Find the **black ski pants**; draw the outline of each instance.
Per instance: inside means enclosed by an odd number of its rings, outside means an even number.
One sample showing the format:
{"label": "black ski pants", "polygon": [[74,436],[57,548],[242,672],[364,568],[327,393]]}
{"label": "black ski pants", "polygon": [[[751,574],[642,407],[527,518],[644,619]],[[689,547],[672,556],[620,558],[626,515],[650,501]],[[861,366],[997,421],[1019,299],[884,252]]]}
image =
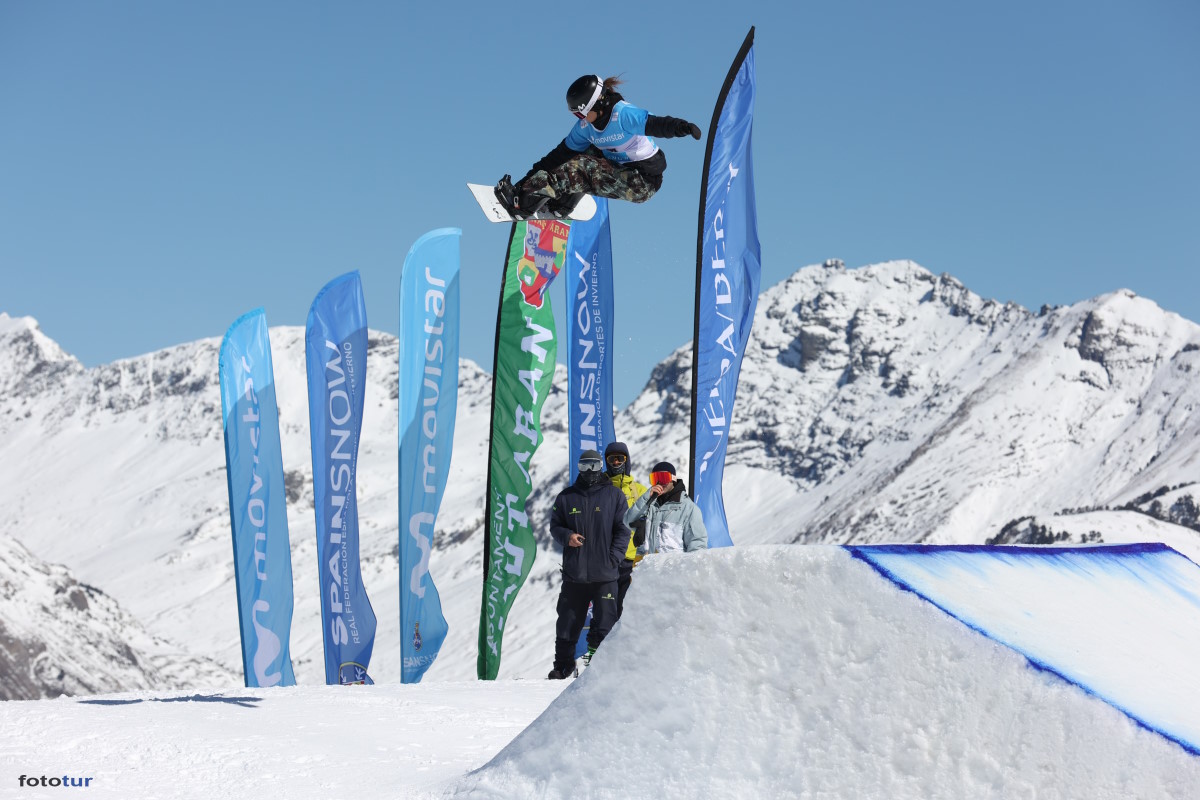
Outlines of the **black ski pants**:
{"label": "black ski pants", "polygon": [[609,632],[617,620],[617,580],[593,583],[580,583],[564,579],[558,600],[554,668],[569,672],[574,667],[576,646],[586,619],[588,604],[592,603],[592,619],[587,640],[589,648],[597,648]]}
{"label": "black ski pants", "polygon": [[623,607],[624,599],[632,581],[632,572],[635,565],[635,561],[631,559],[624,559],[619,567],[619,574],[617,584],[618,588],[617,595],[617,617],[619,620],[623,612]]}

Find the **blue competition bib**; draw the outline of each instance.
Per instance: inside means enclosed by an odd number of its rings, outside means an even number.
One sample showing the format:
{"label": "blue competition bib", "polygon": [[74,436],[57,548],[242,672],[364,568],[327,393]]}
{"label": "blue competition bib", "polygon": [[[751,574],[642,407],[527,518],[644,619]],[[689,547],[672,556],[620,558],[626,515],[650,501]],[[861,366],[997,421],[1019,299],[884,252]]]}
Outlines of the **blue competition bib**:
{"label": "blue competition bib", "polygon": [[608,159],[618,163],[643,161],[653,156],[659,151],[653,139],[645,135],[645,128],[648,112],[624,101],[619,101],[613,108],[608,124],[603,130],[596,129],[592,124],[582,120],[570,130],[565,140],[568,147],[575,152],[585,152],[590,145],[599,148]]}

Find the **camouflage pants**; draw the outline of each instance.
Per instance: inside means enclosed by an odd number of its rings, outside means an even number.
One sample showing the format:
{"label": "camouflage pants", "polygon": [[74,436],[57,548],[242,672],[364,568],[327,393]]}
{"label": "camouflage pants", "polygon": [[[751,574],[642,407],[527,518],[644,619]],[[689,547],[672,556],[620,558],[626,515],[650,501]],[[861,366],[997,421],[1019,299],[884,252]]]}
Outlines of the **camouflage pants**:
{"label": "camouflage pants", "polygon": [[649,199],[661,186],[661,176],[646,176],[632,165],[612,162],[595,150],[589,150],[571,158],[551,172],[540,170],[529,175],[522,183],[521,189],[525,193],[546,195],[553,200],[575,194],[584,194],[641,203]]}

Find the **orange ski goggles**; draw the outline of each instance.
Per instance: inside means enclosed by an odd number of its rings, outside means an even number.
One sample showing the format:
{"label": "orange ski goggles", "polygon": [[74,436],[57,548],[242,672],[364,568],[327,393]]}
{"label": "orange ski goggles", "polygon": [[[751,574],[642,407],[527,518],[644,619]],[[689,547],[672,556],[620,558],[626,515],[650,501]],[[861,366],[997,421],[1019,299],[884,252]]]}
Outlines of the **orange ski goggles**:
{"label": "orange ski goggles", "polygon": [[664,471],[650,472],[650,477],[651,485],[669,485],[674,481],[674,477],[672,473]]}

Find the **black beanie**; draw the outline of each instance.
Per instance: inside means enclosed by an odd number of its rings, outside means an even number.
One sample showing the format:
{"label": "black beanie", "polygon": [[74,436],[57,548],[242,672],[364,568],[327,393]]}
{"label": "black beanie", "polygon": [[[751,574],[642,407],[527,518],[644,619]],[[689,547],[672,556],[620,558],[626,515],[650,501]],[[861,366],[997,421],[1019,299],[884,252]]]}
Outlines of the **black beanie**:
{"label": "black beanie", "polygon": [[604,453],[605,458],[612,454],[617,453],[624,455],[628,461],[629,455],[628,447],[622,442],[615,441],[608,444]]}
{"label": "black beanie", "polygon": [[671,462],[662,461],[657,463],[651,468],[650,472],[668,472],[674,476],[678,475],[674,466]]}

